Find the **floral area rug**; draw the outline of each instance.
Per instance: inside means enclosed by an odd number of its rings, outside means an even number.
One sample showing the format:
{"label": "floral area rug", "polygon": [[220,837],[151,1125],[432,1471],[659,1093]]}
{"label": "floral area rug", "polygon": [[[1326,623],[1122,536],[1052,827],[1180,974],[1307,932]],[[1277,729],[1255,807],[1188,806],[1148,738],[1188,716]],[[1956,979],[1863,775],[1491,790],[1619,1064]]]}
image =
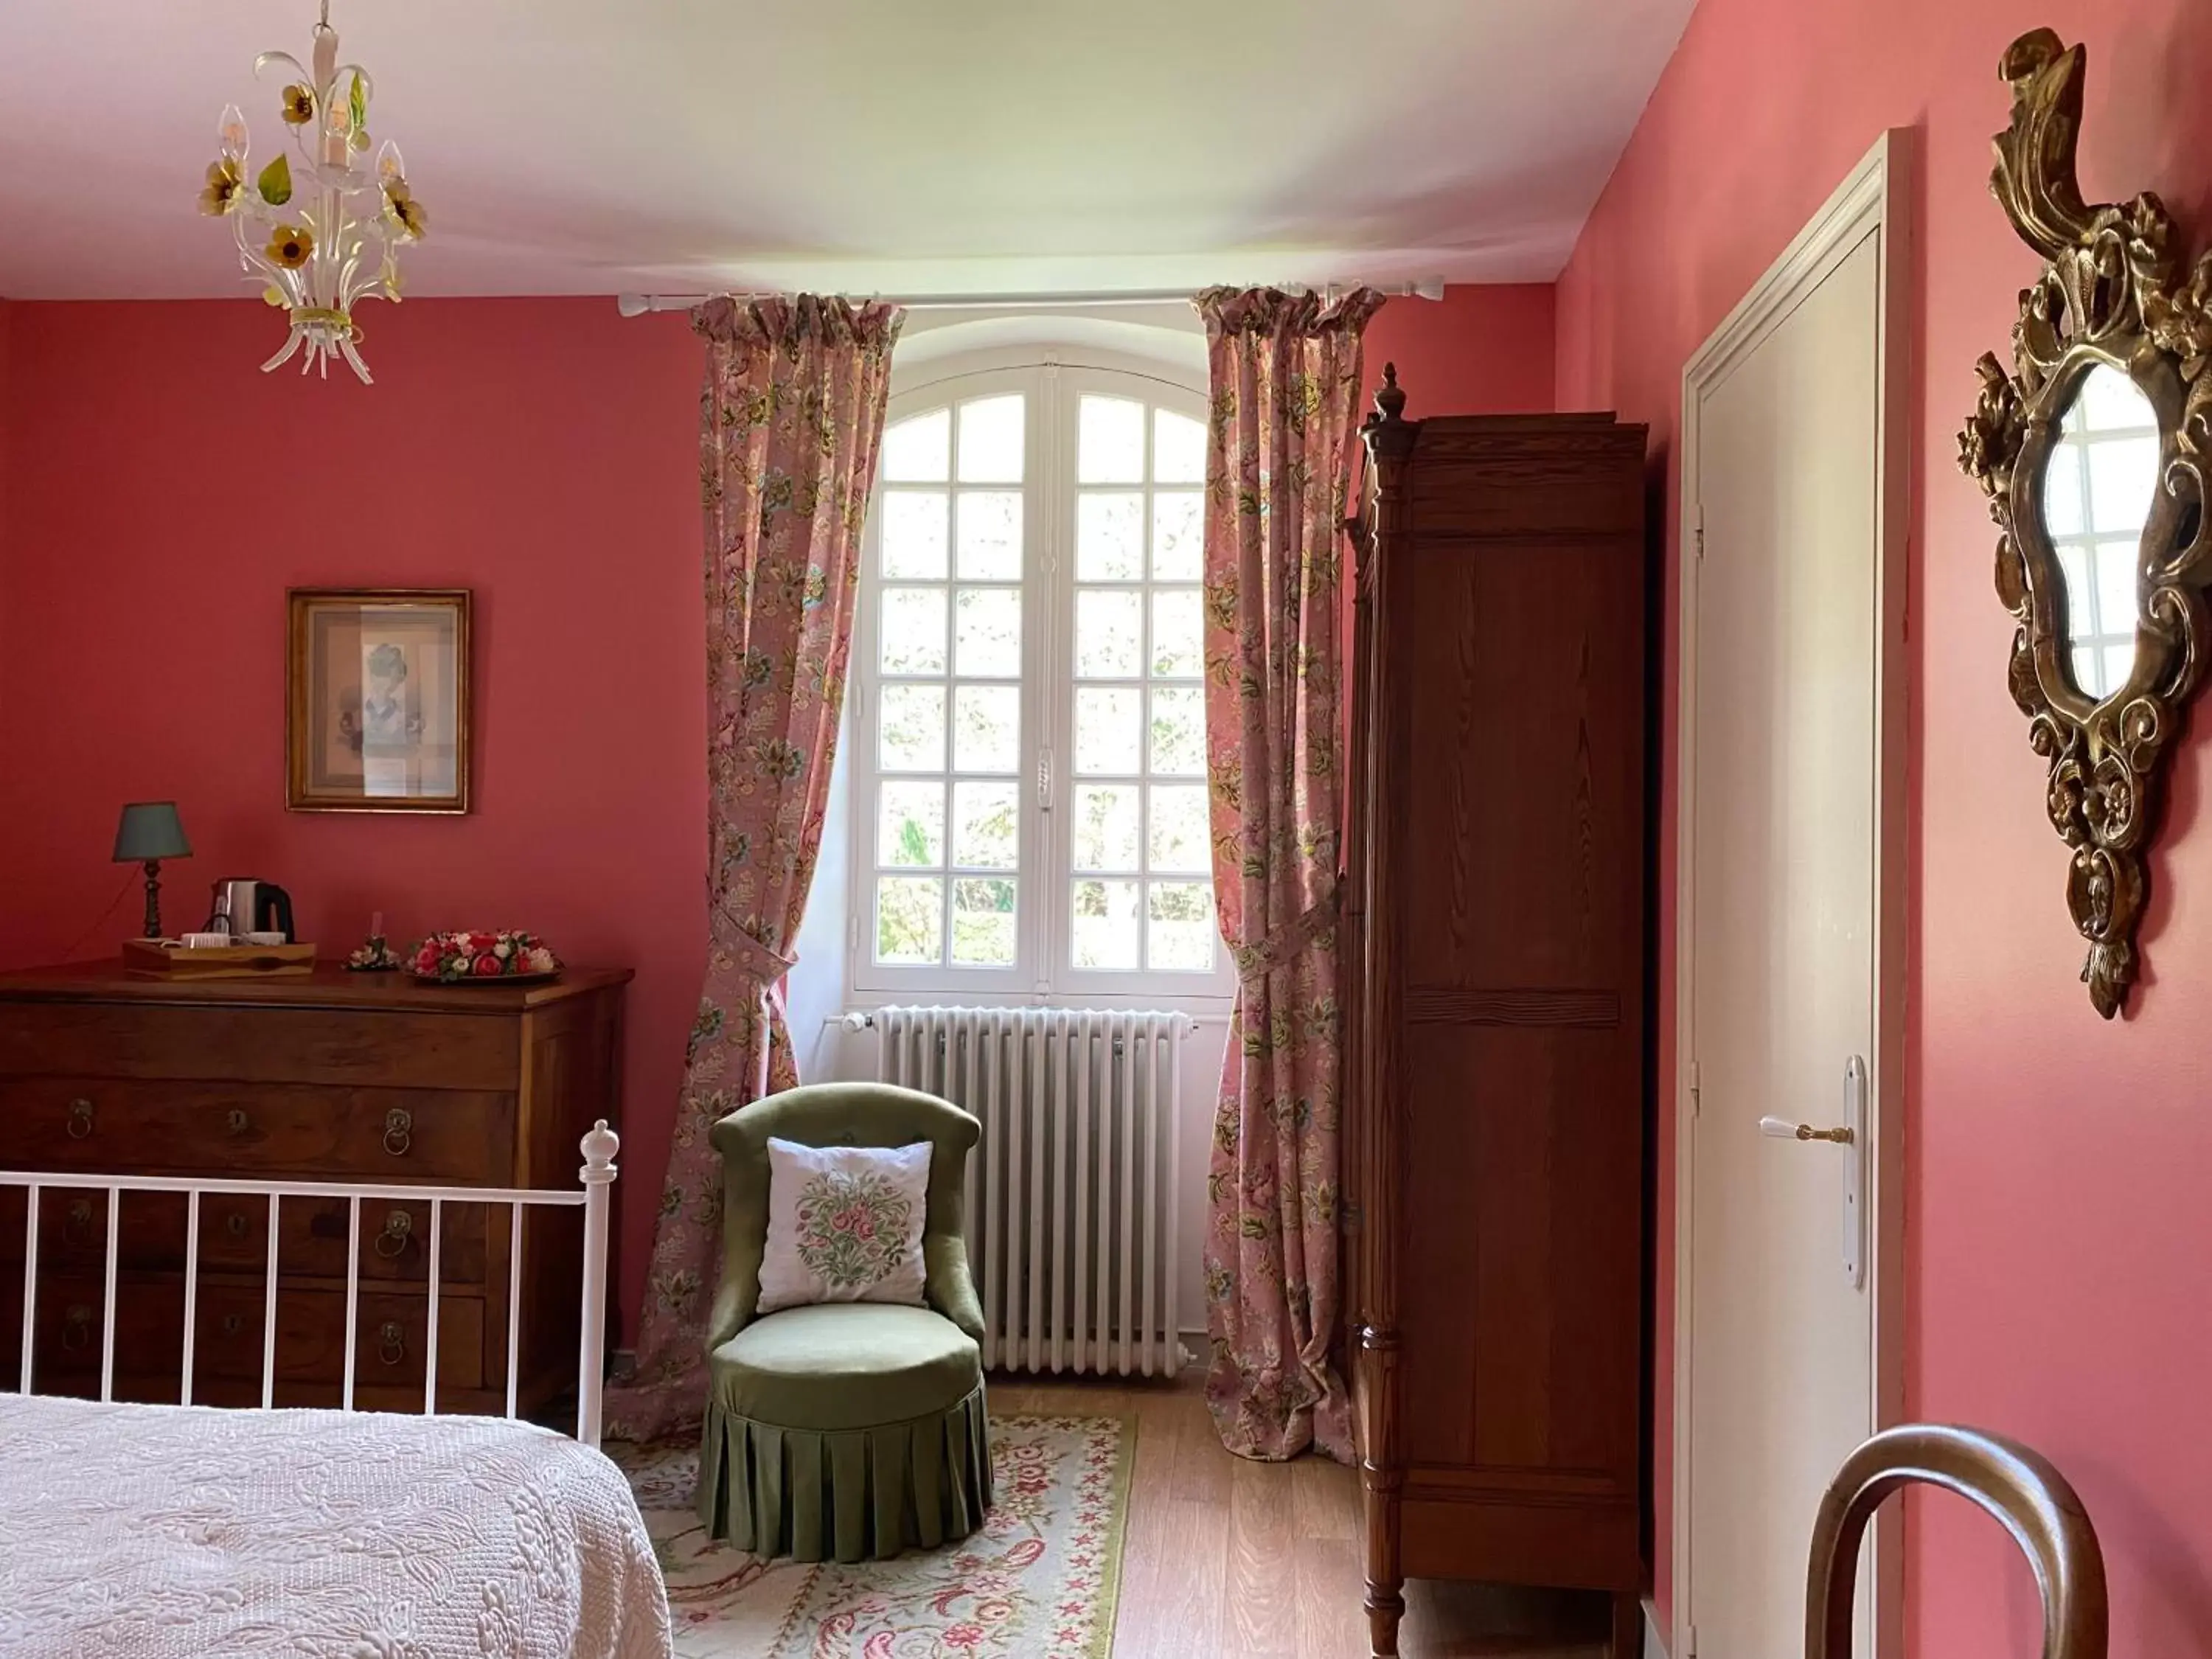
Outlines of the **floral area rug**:
{"label": "floral area rug", "polygon": [[678,1659],[1106,1659],[1111,1650],[1134,1434],[1133,1423],[1115,1417],[1009,1417],[992,1423],[995,1503],[982,1529],[963,1541],[890,1561],[811,1565],[764,1560],[707,1539],[692,1510],[697,1446],[610,1444],[606,1449],[629,1476],[665,1576]]}

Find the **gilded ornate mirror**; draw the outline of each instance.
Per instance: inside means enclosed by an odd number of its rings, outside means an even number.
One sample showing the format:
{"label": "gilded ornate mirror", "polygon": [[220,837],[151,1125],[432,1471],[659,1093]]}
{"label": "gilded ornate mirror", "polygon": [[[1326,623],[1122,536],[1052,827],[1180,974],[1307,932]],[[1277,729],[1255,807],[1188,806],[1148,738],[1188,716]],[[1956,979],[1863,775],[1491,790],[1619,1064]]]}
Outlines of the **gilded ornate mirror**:
{"label": "gilded ornate mirror", "polygon": [[2085,204],[2075,173],[2081,106],[2084,51],[2042,29],[2016,40],[2001,66],[2014,98],[2010,128],[1998,137],[1992,189],[2017,232],[2046,262],[2038,282],[2022,294],[2009,373],[1993,354],[1980,360],[1980,399],[1960,438],[1960,465],[1987,491],[1999,532],[1996,578],[2000,598],[2016,620],[2008,687],[2029,720],[2030,745],[2048,762],[2046,812],[2070,852],[2066,902],[2089,948],[2081,975],[2100,1014],[2115,1015],[2136,975],[2135,939],[2145,896],[2144,857],[2159,818],[2163,763],[2203,670],[2212,544],[2205,523],[2207,450],[2212,447],[2212,254],[2189,273],[2162,202],[2148,191],[2126,206]]}

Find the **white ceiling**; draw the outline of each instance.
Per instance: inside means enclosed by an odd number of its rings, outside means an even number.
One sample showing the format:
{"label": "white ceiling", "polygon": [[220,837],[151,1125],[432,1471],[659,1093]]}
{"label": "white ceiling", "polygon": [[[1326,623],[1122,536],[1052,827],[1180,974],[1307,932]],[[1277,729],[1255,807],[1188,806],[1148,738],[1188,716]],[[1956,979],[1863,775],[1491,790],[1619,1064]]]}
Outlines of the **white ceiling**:
{"label": "white ceiling", "polygon": [[[1218,282],[1547,281],[1556,274],[1685,23],[1693,0],[332,0],[343,52],[375,76],[372,131],[401,143],[432,234],[407,264],[410,294],[676,292],[757,285],[905,295],[1185,286]],[[278,142],[277,77],[257,88],[251,64],[265,49],[307,56],[316,0],[0,0],[0,294],[20,298],[222,295],[242,291],[227,234],[195,210],[221,106],[237,101],[264,155]]]}

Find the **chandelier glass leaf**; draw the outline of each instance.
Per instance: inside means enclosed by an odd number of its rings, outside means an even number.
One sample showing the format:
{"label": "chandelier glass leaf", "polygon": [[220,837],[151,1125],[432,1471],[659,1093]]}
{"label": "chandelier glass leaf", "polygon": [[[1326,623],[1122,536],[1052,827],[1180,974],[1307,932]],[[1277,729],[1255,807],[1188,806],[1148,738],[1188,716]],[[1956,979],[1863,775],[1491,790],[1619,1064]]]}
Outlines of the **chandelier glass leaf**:
{"label": "chandelier glass leaf", "polygon": [[328,22],[328,0],[324,0],[307,67],[283,52],[264,53],[255,61],[256,77],[282,80],[277,108],[287,139],[272,159],[253,169],[246,124],[235,105],[224,109],[218,126],[218,158],[208,167],[199,199],[203,213],[230,220],[242,266],[271,306],[285,310],[290,327],[283,347],[262,367],[270,371],[295,357],[326,376],[331,358],[341,358],[365,384],[372,379],[361,354],[353,307],[364,299],[400,300],[398,249],[425,236],[428,213],[409,185],[398,147],[386,139],[368,164],[373,82],[362,66],[337,61],[338,37]]}

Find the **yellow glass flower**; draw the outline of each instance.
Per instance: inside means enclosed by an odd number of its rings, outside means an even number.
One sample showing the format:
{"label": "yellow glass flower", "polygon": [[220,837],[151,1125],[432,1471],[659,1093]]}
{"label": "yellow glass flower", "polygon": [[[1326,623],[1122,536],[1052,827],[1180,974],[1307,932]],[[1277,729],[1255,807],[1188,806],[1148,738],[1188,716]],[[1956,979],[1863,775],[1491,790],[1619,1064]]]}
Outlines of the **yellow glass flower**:
{"label": "yellow glass flower", "polygon": [[404,177],[394,177],[385,184],[385,193],[390,215],[404,234],[412,240],[422,240],[427,233],[427,210],[411,194]]}
{"label": "yellow glass flower", "polygon": [[304,125],[314,119],[316,110],[314,94],[307,85],[293,82],[284,88],[282,96],[282,115],[286,123],[296,125]]}
{"label": "yellow glass flower", "polygon": [[224,156],[207,167],[205,184],[199,198],[201,211],[210,216],[219,216],[230,213],[243,186],[242,169],[236,157]]}
{"label": "yellow glass flower", "polygon": [[313,236],[306,228],[279,224],[274,230],[265,252],[270,262],[285,268],[296,269],[305,264],[312,255],[313,248]]}

